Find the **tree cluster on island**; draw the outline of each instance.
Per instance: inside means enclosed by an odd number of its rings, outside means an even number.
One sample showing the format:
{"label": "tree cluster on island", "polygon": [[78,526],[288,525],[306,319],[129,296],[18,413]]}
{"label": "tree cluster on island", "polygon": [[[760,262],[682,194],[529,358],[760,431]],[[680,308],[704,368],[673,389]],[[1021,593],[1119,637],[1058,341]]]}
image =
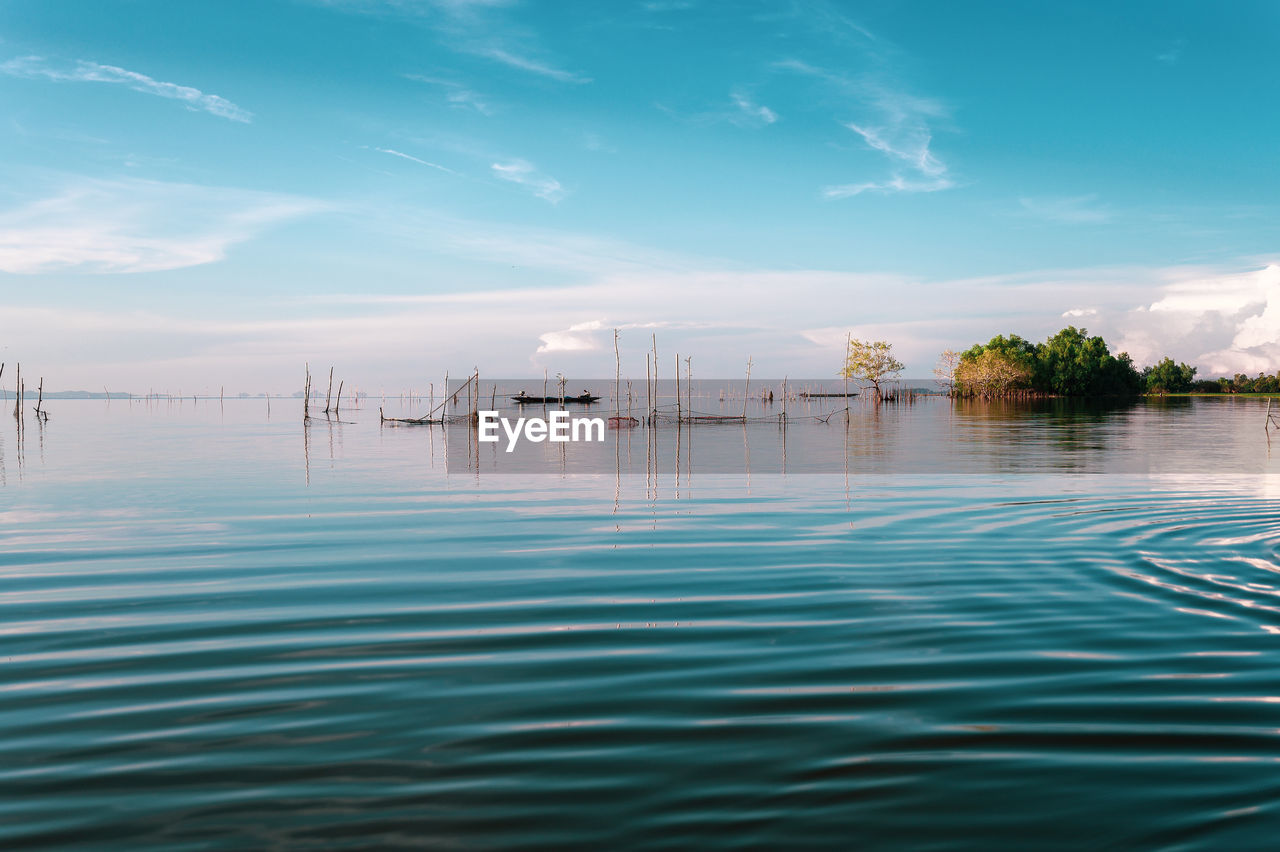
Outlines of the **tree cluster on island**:
{"label": "tree cluster on island", "polygon": [[[1126,351],[1113,355],[1104,338],[1069,325],[1041,343],[1033,343],[1015,334],[998,336],[961,352],[950,350],[943,352],[934,371],[937,381],[953,395],[982,397],[1045,396],[1102,397],[1196,393],[1280,393],[1280,373],[1251,378],[1243,374],[1211,380],[1195,380],[1196,368],[1167,357],[1139,371]],[[886,342],[849,339],[841,376],[868,383],[877,401],[883,398],[882,385],[898,376],[905,366],[892,355],[892,344]]]}

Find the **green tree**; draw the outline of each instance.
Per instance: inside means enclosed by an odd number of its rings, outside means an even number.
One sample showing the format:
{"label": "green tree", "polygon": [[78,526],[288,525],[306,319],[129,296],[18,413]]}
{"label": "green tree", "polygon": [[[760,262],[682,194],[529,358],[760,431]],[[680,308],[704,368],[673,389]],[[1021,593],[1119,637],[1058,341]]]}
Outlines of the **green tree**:
{"label": "green tree", "polygon": [[1051,337],[1038,350],[1039,371],[1037,378],[1045,390],[1061,395],[1074,396],[1089,396],[1133,394],[1141,389],[1141,378],[1126,352],[1112,357],[1104,340],[1099,336],[1089,337],[1086,330],[1069,326]]}
{"label": "green tree", "polygon": [[1146,393],[1184,393],[1189,391],[1193,385],[1196,369],[1184,363],[1176,364],[1170,357],[1165,357],[1159,363],[1144,370],[1142,376]]}
{"label": "green tree", "polygon": [[976,360],[985,352],[993,352],[1001,357],[1007,362],[1026,372],[1029,381],[1034,381],[1038,371],[1038,346],[1015,334],[1007,335],[997,335],[985,344],[976,344],[961,354],[961,361]]}
{"label": "green tree", "polygon": [[[980,381],[981,387],[991,387],[986,375],[1000,366],[1015,368],[1016,383],[999,392],[1028,387],[1043,393],[1079,396],[1129,395],[1140,392],[1143,380],[1126,352],[1112,356],[1106,342],[1099,336],[1089,337],[1086,330],[1068,326],[1041,344],[1034,344],[1018,335],[996,336],[985,344],[977,344],[961,354],[961,368],[966,368],[971,381]],[[973,365],[989,353],[992,359],[980,369]],[[969,385],[968,392],[991,393],[995,391],[977,389],[977,385]]]}
{"label": "green tree", "polygon": [[1006,394],[1013,390],[1028,387],[1031,377],[1031,371],[1022,361],[993,349],[984,349],[978,356],[962,361],[955,373],[956,382],[963,392],[986,396],[996,396]]}
{"label": "green tree", "polygon": [[844,367],[841,371],[842,377],[870,383],[874,390],[875,399],[878,403],[882,398],[881,383],[896,377],[904,369],[904,365],[892,355],[892,345],[884,341],[849,340]]}

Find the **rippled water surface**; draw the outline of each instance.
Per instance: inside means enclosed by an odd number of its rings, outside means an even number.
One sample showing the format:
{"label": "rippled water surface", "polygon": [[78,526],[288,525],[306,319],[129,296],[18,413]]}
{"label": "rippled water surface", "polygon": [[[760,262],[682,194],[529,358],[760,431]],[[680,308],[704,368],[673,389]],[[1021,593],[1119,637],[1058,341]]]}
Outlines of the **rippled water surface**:
{"label": "rippled water surface", "polygon": [[[823,475],[534,475],[449,472],[437,432],[379,427],[375,409],[304,429],[290,403],[255,401],[145,404],[58,401],[48,424],[0,433],[0,846],[139,849],[456,847],[1273,848],[1280,826],[1280,493],[1255,401],[1198,401],[1192,447],[1217,467],[1161,474],[1053,473],[1054,466],[1016,466],[1028,427],[1027,412],[993,413],[983,421],[994,461],[987,472]],[[1123,451],[1151,460],[1186,450],[1166,413],[1091,414],[1059,451],[1063,460]]]}

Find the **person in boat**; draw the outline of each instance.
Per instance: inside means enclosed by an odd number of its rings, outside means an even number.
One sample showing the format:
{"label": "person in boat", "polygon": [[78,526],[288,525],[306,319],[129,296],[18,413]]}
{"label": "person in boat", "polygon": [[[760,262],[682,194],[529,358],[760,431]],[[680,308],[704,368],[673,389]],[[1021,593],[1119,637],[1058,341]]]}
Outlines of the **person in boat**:
{"label": "person in boat", "polygon": [[587,398],[585,397],[590,397],[591,395],[590,391],[584,389],[580,395],[580,397]]}
{"label": "person in boat", "polygon": [[517,395],[518,398],[523,398],[527,396],[526,392],[522,389]]}

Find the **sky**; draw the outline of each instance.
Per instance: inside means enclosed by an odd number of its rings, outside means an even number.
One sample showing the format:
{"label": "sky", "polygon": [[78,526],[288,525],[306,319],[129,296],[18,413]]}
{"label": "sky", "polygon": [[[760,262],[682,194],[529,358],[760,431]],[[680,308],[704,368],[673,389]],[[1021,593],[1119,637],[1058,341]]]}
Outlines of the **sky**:
{"label": "sky", "polygon": [[1168,354],[1211,375],[1280,370],[1280,109],[1280,6],[1272,2],[794,2],[442,0],[5,0],[0,16],[0,355],[56,389],[295,392],[307,361],[367,390],[420,387],[448,372],[510,377],[613,375],[613,329],[619,330],[624,373],[639,377],[654,334],[664,362],[681,353],[706,377],[739,377],[751,358],[755,376],[835,376],[846,336],[889,340],[911,376],[929,376],[939,353],[1012,332],[1039,341],[1069,323],[1099,334],[1144,366]]}

